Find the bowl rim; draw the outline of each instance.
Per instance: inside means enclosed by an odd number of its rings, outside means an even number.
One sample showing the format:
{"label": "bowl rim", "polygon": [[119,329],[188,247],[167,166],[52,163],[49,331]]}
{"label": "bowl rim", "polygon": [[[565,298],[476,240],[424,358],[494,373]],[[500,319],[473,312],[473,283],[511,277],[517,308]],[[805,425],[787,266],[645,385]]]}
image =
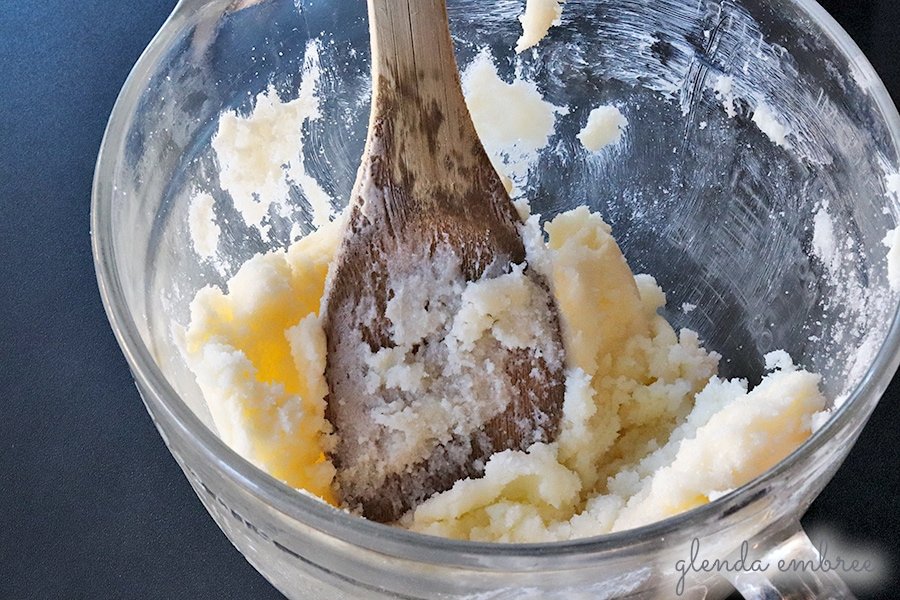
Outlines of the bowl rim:
{"label": "bowl rim", "polygon": [[[746,484],[713,501],[661,521],[628,530],[574,540],[542,543],[502,543],[463,541],[431,536],[361,519],[292,488],[259,469],[230,448],[195,415],[162,374],[126,306],[110,234],[111,174],[115,171],[129,115],[149,77],[149,69],[164,50],[171,35],[189,22],[190,16],[221,5],[226,6],[231,0],[181,0],[133,67],[117,99],[101,143],[92,186],[91,231],[93,257],[102,302],[116,338],[145,402],[159,429],[174,427],[178,436],[191,441],[195,450],[241,489],[292,520],[344,542],[392,557],[418,562],[488,566],[484,559],[525,558],[542,563],[557,561],[561,556],[614,554],[624,556],[683,532],[685,528],[727,515],[753,501],[772,483],[827,444],[831,437],[856,423],[861,428],[890,382],[900,363],[900,306],[896,307],[888,333],[869,369],[836,413],[801,446],[773,467]],[[849,34],[814,0],[782,0],[803,12],[822,30],[867,81],[867,88],[886,123],[893,142],[900,149],[900,115],[880,77]]]}

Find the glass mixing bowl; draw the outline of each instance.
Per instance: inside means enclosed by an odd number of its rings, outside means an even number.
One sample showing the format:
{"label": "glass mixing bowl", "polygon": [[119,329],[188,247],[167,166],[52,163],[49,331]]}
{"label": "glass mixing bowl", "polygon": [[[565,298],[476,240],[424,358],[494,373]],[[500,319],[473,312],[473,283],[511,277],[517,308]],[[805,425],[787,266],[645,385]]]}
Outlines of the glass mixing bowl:
{"label": "glass mixing bowl", "polygon": [[[721,364],[726,375],[760,380],[763,353],[783,347],[800,365],[823,374],[823,388],[834,403],[834,416],[802,447],[756,480],[709,504],[656,524],[601,537],[554,544],[494,545],[432,538],[358,519],[289,488],[246,462],[218,439],[203,398],[177,347],[194,293],[207,284],[223,284],[247,258],[312,230],[310,203],[299,186],[290,188],[286,211],[273,215],[265,235],[247,227],[219,186],[210,141],[222,110],[248,110],[256,95],[272,86],[285,100],[294,98],[314,46],[320,71],[321,116],[304,124],[304,166],[339,210],[349,196],[365,136],[370,82],[365,2],[332,0],[182,0],[133,70],[115,106],[98,161],[93,198],[93,243],[100,288],[115,333],[157,427],[203,503],[240,552],[290,598],[552,598],[673,597],[694,538],[711,557],[727,557],[746,540],[754,558],[815,555],[798,520],[844,459],[899,364],[897,293],[890,288],[884,238],[897,223],[898,115],[877,75],[844,31],[813,1],[799,0],[567,0],[561,25],[536,50],[514,55],[521,1],[449,0],[449,12],[461,67],[487,47],[507,79],[515,75],[535,82],[548,101],[569,111],[529,172],[517,174],[517,187],[546,219],[585,201],[609,221],[634,271],[652,273],[668,293],[666,319],[698,331],[707,346],[733,361]],[[729,592],[727,577],[747,598],[769,598],[798,582],[754,573],[688,572],[679,591],[686,598],[717,598]],[[221,231],[216,266],[197,258],[189,241],[188,204],[195,189],[212,190]],[[588,154],[574,138],[592,106],[615,103],[630,120],[624,141],[600,154]],[[849,594],[834,574],[819,574],[802,585]]]}

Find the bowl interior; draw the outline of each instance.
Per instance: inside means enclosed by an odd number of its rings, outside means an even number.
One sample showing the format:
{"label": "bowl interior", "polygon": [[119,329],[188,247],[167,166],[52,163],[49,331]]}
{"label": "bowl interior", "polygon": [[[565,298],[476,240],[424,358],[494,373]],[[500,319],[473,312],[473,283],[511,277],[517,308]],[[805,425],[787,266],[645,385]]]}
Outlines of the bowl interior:
{"label": "bowl interior", "polygon": [[[889,284],[884,238],[898,221],[896,111],[885,109],[886,92],[856,48],[842,47],[796,3],[785,1],[568,0],[561,25],[534,51],[514,54],[520,1],[447,0],[460,64],[464,70],[480,53],[490,53],[503,79],[533,81],[546,100],[560,108],[554,134],[544,148],[532,154],[510,146],[497,161],[544,220],[583,203],[600,212],[611,226],[634,272],[654,275],[669,296],[664,315],[677,327],[696,329],[706,346],[723,354],[722,373],[759,381],[765,353],[783,348],[803,367],[822,373],[826,396],[838,402],[854,389],[884,342],[898,301]],[[347,205],[368,125],[370,79],[367,22],[364,2],[264,0],[237,10],[227,1],[209,2],[172,20],[157,43],[163,45],[140,95],[129,108],[113,183],[113,241],[129,311],[166,377],[189,406],[212,428],[206,406],[179,349],[191,299],[203,285],[222,285],[253,254],[287,245],[314,229],[315,194],[337,211]],[[319,115],[303,121],[301,171],[287,175],[282,196],[270,207],[261,226],[249,226],[222,187],[212,141],[223,111],[250,112],[261,93],[277,94],[284,102],[297,98],[303,88],[314,90]],[[576,138],[590,111],[600,105],[616,105],[629,121],[623,141],[598,153],[588,152]],[[197,193],[211,194],[220,235],[213,259],[200,258],[190,241],[189,208]]]}

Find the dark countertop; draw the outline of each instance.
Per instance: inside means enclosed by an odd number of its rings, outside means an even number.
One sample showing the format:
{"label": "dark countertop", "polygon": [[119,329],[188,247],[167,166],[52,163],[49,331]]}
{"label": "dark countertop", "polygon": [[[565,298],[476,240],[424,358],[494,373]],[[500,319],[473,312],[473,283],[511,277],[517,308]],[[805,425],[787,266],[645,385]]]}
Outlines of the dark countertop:
{"label": "dark countertop", "polygon": [[[0,3],[0,195],[5,215],[0,221],[0,533],[0,599],[106,598],[177,599],[273,599],[282,597],[234,550],[195,497],[144,409],[102,309],[94,275],[89,238],[90,192],[93,168],[104,127],[118,91],[140,53],[175,4],[174,0],[46,0]],[[826,530],[866,555],[880,555],[887,563],[888,577],[877,592],[860,593],[861,598],[896,598],[900,572],[900,381],[897,377],[842,469],[803,520],[810,530]],[[900,100],[900,3],[895,0],[828,0],[823,3],[850,32],[875,65],[896,100]]]}

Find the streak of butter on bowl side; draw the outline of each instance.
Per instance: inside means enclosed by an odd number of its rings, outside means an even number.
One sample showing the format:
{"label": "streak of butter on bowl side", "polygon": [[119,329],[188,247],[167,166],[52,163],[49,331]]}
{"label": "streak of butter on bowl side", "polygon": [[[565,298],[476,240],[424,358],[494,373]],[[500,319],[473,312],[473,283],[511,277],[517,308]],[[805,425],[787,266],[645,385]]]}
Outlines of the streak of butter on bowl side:
{"label": "streak of butter on bowl side", "polygon": [[599,106],[591,111],[584,127],[577,136],[585,148],[593,152],[598,152],[607,147],[619,142],[628,123],[627,119],[616,106]]}
{"label": "streak of butter on bowl side", "polygon": [[467,104],[477,132],[496,170],[501,174],[508,191],[515,192],[515,186],[523,183],[529,172],[536,165],[539,151],[547,145],[554,133],[558,118],[568,112],[567,108],[555,106],[544,99],[534,83],[518,77],[508,83],[501,78],[490,52],[483,49],[464,71],[461,78]]}
{"label": "streak of butter on bowl side", "polygon": [[525,10],[519,18],[523,28],[523,32],[514,50],[519,53],[538,44],[548,33],[551,27],[559,24],[561,19],[563,0],[527,0]]}
{"label": "streak of butter on bowl side", "polygon": [[220,227],[216,222],[214,206],[214,198],[206,192],[198,192],[192,196],[188,215],[189,230],[194,250],[200,257],[206,260],[210,260],[215,256],[221,233]]}
{"label": "streak of butter on bowl side", "polygon": [[887,261],[889,286],[895,291],[900,290],[900,226],[888,232],[887,236],[883,240],[884,245],[888,248]]}

